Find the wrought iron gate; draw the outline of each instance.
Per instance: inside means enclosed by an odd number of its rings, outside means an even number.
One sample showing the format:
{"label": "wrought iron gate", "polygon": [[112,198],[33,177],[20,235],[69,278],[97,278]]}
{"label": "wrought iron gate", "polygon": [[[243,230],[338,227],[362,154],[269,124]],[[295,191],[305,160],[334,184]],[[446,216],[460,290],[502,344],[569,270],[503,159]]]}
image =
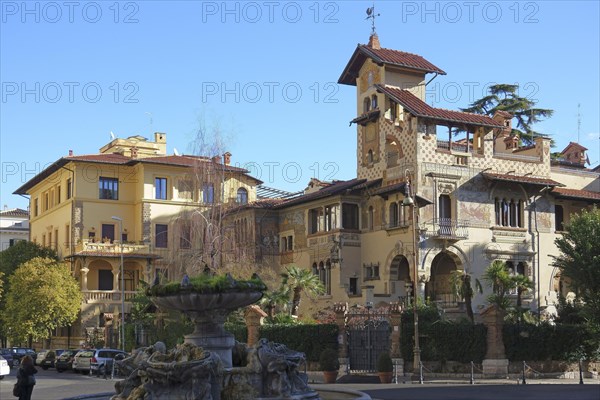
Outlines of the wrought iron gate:
{"label": "wrought iron gate", "polygon": [[348,353],[350,366],[350,370],[354,372],[375,372],[377,359],[380,353],[390,351],[390,336],[391,330],[389,320],[389,309],[385,308],[377,309],[370,309],[366,307],[350,309],[347,314]]}

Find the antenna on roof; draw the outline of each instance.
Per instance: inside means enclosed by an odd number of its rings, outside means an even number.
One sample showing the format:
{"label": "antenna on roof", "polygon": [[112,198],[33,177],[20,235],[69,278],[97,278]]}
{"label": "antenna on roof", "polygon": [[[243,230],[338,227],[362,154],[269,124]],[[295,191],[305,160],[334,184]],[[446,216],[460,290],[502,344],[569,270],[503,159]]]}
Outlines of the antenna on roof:
{"label": "antenna on roof", "polygon": [[580,136],[581,122],[580,103],[578,103],[577,125],[577,142],[580,143]]}
{"label": "antenna on roof", "polygon": [[375,9],[374,4],[373,2],[373,6],[369,8],[367,8],[366,12],[368,16],[366,17],[367,21],[369,19],[371,19],[372,25],[372,34],[375,34],[375,18],[381,15],[379,14],[375,14]]}
{"label": "antenna on roof", "polygon": [[114,140],[115,139],[115,135],[111,130],[110,132],[110,136],[111,140]]}
{"label": "antenna on roof", "polygon": [[174,155],[178,156],[180,155],[177,149],[175,148],[173,148]]}
{"label": "antenna on roof", "polygon": [[150,126],[152,129],[153,121],[152,113],[148,112],[145,112],[145,114],[149,115],[150,121],[149,126],[150,124]]}

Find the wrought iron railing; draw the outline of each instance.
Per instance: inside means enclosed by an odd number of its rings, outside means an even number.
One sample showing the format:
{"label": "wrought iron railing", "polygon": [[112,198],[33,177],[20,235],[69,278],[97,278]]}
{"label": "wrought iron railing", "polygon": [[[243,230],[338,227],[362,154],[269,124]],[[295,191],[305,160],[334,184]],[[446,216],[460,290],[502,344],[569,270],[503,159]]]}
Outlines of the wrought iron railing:
{"label": "wrought iron railing", "polygon": [[469,221],[465,220],[458,220],[450,218],[436,218],[427,223],[423,224],[423,228],[426,228],[426,235],[432,238],[461,240],[468,238],[468,233]]}

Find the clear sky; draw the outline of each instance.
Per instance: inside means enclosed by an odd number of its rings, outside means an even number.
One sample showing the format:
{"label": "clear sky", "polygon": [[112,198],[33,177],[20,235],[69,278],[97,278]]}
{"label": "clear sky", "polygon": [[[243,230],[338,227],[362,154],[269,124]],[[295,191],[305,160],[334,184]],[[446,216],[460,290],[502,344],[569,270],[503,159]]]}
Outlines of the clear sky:
{"label": "clear sky", "polygon": [[[2,180],[0,190],[0,206],[27,208],[27,200],[11,193],[49,164],[73,150],[75,155],[95,153],[110,140],[110,131],[120,138],[138,134],[153,140],[153,131],[167,132],[168,152],[190,153],[189,144],[203,120],[208,126],[218,125],[226,135],[226,148],[233,154],[232,163],[248,168],[267,185],[291,191],[302,190],[313,175],[321,179],[350,179],[356,175],[356,128],[347,124],[355,116],[355,88],[336,84],[357,43],[367,43],[371,27],[365,12],[371,1],[260,1],[254,2],[188,1],[55,1],[1,1],[0,50],[0,80],[2,85],[0,119]],[[598,1],[430,1],[376,1],[376,27],[382,46],[419,54],[448,73],[429,84],[428,104],[456,110],[481,97],[490,83],[518,83],[524,96],[538,100],[539,107],[555,109],[554,117],[535,127],[554,138],[559,152],[570,141],[577,141],[580,112],[580,142],[588,148],[592,167],[600,161],[599,94],[600,13]]]}

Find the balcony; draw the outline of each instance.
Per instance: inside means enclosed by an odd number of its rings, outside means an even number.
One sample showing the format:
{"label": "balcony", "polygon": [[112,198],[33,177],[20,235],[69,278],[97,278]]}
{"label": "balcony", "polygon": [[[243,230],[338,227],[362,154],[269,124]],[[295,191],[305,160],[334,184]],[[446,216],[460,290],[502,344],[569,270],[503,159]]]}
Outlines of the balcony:
{"label": "balcony", "polygon": [[[85,238],[81,243],[78,243],[75,249],[76,253],[83,252],[88,252],[99,253],[109,255],[116,255],[121,253],[121,244],[119,241],[107,242],[92,242]],[[143,254],[150,253],[150,247],[146,244],[123,243],[122,248],[124,254]]]}
{"label": "balcony", "polygon": [[437,140],[437,149],[441,150],[457,152],[466,153],[472,153],[472,146],[467,146],[467,144],[466,143],[458,142],[454,142],[439,140]]}
{"label": "balcony", "polygon": [[468,233],[469,221],[465,220],[459,220],[448,218],[438,218],[422,225],[422,228],[426,229],[426,236],[435,239],[450,240],[454,240],[454,241],[466,239],[468,238]]}
{"label": "balcony", "polygon": [[[95,303],[110,304],[112,303],[117,304],[121,303],[121,290],[82,290],[84,302],[90,304]],[[130,301],[135,295],[136,291],[124,291],[125,301]]]}

